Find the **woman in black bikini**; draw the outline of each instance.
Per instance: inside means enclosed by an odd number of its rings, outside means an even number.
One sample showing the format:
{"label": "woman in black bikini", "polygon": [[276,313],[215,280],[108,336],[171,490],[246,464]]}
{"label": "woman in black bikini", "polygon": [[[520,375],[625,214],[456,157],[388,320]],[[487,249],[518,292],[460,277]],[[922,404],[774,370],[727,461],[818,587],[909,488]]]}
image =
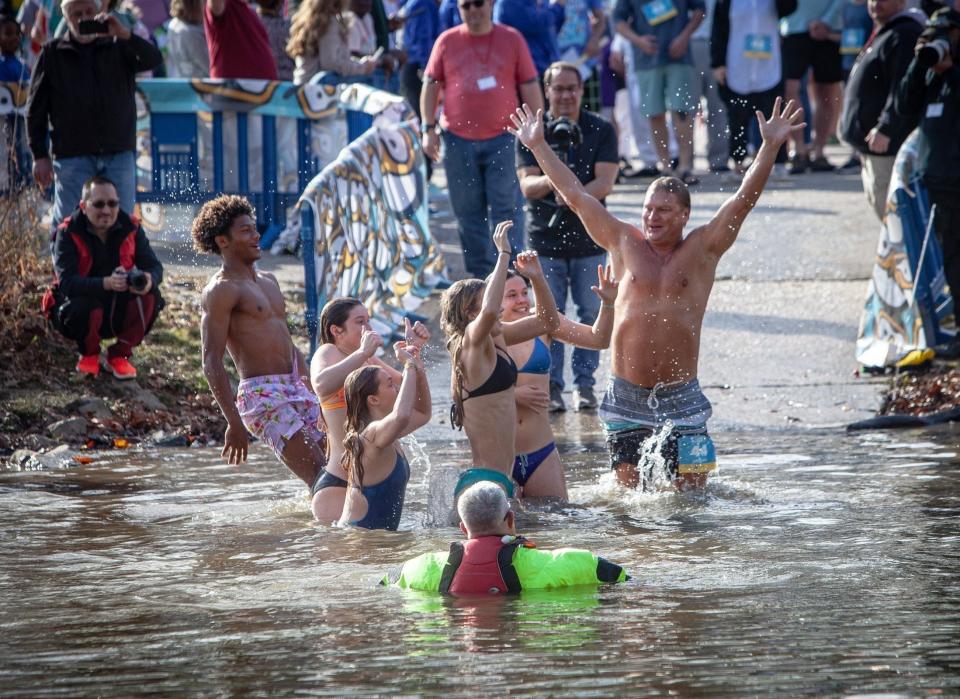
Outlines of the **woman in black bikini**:
{"label": "woman in black bikini", "polygon": [[554,331],[559,327],[560,317],[535,252],[520,252],[515,263],[517,271],[530,280],[538,299],[545,301],[537,306],[537,314],[509,323],[501,323],[499,317],[511,251],[507,235],[513,223],[506,221],[497,225],[493,238],[499,254],[496,267],[486,282],[478,279],[459,280],[444,293],[441,304],[441,320],[452,362],[452,395],[451,421],[454,427],[464,429],[470,442],[473,466],[461,475],[454,495],[478,480],[492,480],[502,486],[512,498],[513,486],[511,478],[515,454],[516,407],[514,393],[518,369],[507,353],[506,345],[522,342]]}

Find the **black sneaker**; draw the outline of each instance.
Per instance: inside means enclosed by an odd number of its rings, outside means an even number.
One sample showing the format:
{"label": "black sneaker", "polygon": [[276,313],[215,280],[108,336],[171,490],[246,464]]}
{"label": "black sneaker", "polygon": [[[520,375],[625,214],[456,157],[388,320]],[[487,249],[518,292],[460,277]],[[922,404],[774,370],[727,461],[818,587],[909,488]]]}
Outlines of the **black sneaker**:
{"label": "black sneaker", "polygon": [[828,161],[826,157],[821,155],[821,156],[809,162],[809,167],[812,172],[833,172],[835,169],[833,165]]}
{"label": "black sneaker", "polygon": [[845,170],[852,170],[854,169],[859,170],[861,167],[861,162],[859,158],[855,153],[838,169]]}
{"label": "black sneaker", "polygon": [[801,156],[794,154],[789,160],[787,170],[788,174],[793,175],[805,173],[810,166],[810,162],[808,156]]}
{"label": "black sneaker", "polygon": [[575,410],[579,411],[586,410],[592,410],[596,409],[598,405],[596,397],[592,387],[579,387],[574,389],[573,394],[573,402]]}
{"label": "black sneaker", "polygon": [[550,397],[549,412],[564,412],[566,409],[562,396],[562,392],[560,387],[558,384],[550,383]]}

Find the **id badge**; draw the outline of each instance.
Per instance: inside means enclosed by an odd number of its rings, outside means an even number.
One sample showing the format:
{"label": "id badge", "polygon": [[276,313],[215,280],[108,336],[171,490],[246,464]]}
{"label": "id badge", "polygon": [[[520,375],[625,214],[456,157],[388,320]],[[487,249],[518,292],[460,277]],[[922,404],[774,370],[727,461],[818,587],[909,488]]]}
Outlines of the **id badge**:
{"label": "id badge", "polygon": [[678,12],[673,0],[650,0],[641,7],[642,12],[647,22],[650,26],[656,26],[669,20],[677,16]]}
{"label": "id badge", "polygon": [[942,117],[944,109],[944,103],[932,103],[927,106],[926,115],[927,118],[937,118]]}
{"label": "id badge", "polygon": [[772,59],[772,36],[763,34],[747,34],[745,38],[744,56],[753,59]]}
{"label": "id badge", "polygon": [[496,88],[497,84],[496,77],[488,75],[478,79],[477,82],[477,86],[480,91],[484,91]]}
{"label": "id badge", "polygon": [[848,55],[858,55],[865,43],[866,33],[863,28],[849,28],[843,30],[841,36],[841,54]]}
{"label": "id badge", "polygon": [[677,441],[678,451],[678,474],[707,474],[717,469],[716,461],[715,448],[710,435],[687,435],[678,437]]}

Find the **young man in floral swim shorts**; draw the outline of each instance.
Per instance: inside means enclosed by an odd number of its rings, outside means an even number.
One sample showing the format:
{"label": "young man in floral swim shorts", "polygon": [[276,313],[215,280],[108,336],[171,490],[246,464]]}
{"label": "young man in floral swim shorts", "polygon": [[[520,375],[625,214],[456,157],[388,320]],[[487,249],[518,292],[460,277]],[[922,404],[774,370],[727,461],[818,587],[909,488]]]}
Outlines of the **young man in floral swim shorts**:
{"label": "young man in floral swim shorts", "polygon": [[[318,429],[319,403],[309,384],[309,373],[303,357],[294,345],[287,326],[284,300],[275,276],[257,270],[254,265],[261,255],[253,207],[244,197],[224,195],[204,204],[193,224],[192,233],[196,250],[221,255],[223,267],[211,277],[202,294],[202,314],[201,329],[204,374],[227,421],[223,452],[229,463],[243,463],[248,455],[248,431],[270,446],[285,465],[311,488],[325,475],[325,434]],[[229,352],[241,377],[235,401],[229,378],[223,364],[224,349]]]}

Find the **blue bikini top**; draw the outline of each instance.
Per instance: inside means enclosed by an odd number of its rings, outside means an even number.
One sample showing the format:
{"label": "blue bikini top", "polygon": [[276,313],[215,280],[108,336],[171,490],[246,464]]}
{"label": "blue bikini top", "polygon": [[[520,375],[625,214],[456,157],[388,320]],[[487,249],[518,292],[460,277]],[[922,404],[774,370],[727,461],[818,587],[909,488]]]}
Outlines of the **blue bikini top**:
{"label": "blue bikini top", "polygon": [[367,501],[368,511],[362,519],[350,523],[354,526],[371,529],[397,530],[400,521],[405,497],[405,491],[410,475],[410,470],[408,462],[402,452],[397,451],[395,466],[390,475],[382,481],[374,485],[364,486],[360,489]]}
{"label": "blue bikini top", "polygon": [[551,366],[551,356],[548,346],[538,336],[534,340],[534,347],[528,359],[522,368],[519,369],[519,373],[536,374],[545,374],[549,373]]}

